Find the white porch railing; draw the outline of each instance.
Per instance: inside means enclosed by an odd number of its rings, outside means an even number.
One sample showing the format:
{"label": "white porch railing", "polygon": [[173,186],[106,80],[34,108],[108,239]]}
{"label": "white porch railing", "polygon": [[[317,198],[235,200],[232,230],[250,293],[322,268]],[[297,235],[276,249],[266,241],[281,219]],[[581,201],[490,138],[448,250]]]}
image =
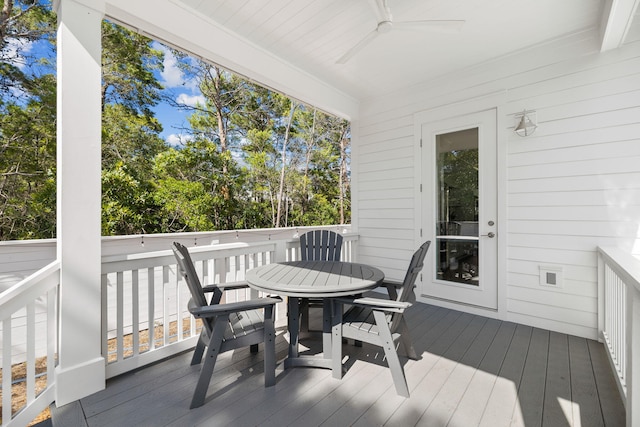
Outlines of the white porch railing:
{"label": "white porch railing", "polygon": [[[102,282],[103,355],[107,361],[106,376],[112,377],[182,351],[196,344],[196,324],[185,309],[189,296],[186,286],[181,284],[177,277],[174,257],[170,250],[147,252],[159,248],[170,248],[171,241],[178,241],[190,247],[194,261],[204,283],[215,281],[219,283],[244,279],[245,271],[255,266],[281,260],[294,260],[298,258],[298,239],[291,237],[306,231],[307,227],[298,229],[254,230],[246,232],[182,233],[172,235],[134,236],[130,238],[103,238],[103,253],[127,253],[128,255],[103,255]],[[2,405],[0,426],[18,426],[27,425],[54,400],[58,318],[57,302],[60,279],[59,263],[54,261],[0,293],[0,323],[2,382]],[[354,260],[358,235],[344,234],[343,259]],[[19,242],[21,259],[33,262],[26,254],[29,242]],[[226,296],[228,301],[248,299],[250,291]],[[21,369],[25,374],[16,379],[9,374],[12,370]],[[230,240],[237,242],[196,247],[202,243],[214,243]],[[18,404],[15,396],[20,396],[24,403]],[[283,315],[283,303],[276,314]],[[344,233],[351,227],[346,226],[339,229]],[[55,245],[55,241],[46,241],[45,245]],[[41,241],[33,241],[34,245],[42,245]],[[148,240],[145,245],[141,244],[145,236]],[[23,390],[11,395],[20,386]],[[6,252],[9,242],[1,248]]]}
{"label": "white porch railing", "polygon": [[[107,361],[106,376],[109,378],[177,353],[194,346],[197,341],[197,324],[186,309],[190,297],[187,286],[183,284],[177,274],[175,259],[171,250],[104,258],[102,272],[102,293],[103,355]],[[299,241],[294,239],[245,243],[233,243],[191,247],[190,251],[202,283],[222,283],[244,280],[246,271],[254,267],[278,261],[299,259]],[[343,259],[352,261],[355,252],[356,235],[344,235]],[[249,289],[225,294],[227,302],[246,300],[252,298]],[[284,302],[276,307],[276,320],[284,315]]]}
{"label": "white porch railing", "polygon": [[[55,387],[55,379],[54,370],[56,365],[57,321],[56,311],[58,290],[60,281],[59,263],[55,261],[0,294],[0,317],[2,336],[2,426],[25,426],[54,401]],[[45,333],[40,333],[36,340],[36,327],[43,329]]]}
{"label": "white porch railing", "polygon": [[598,248],[599,291],[599,331],[606,348],[626,410],[626,423],[628,427],[640,424],[640,260],[617,248]]}

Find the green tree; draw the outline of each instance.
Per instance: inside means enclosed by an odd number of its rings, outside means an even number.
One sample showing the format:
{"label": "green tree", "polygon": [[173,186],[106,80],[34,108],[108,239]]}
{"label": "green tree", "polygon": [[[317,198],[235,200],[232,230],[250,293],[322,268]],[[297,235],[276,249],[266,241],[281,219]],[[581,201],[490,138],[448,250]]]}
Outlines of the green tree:
{"label": "green tree", "polygon": [[55,105],[51,98],[55,99],[55,82],[52,75],[47,75],[41,78],[31,78],[31,97],[24,106],[13,103],[3,103],[0,107],[0,130],[2,144],[0,148],[0,240],[31,238],[55,237],[55,122],[56,118]]}
{"label": "green tree", "polygon": [[102,234],[110,235],[163,232],[162,224],[167,223],[157,216],[161,211],[154,193],[157,189],[153,158],[169,149],[159,135],[163,127],[155,117],[152,109],[161,99],[162,87],[152,71],[162,69],[163,52],[152,47],[152,40],[112,23],[102,22],[102,166],[102,196],[103,200],[102,217]]}
{"label": "green tree", "polygon": [[29,50],[38,42],[43,52],[51,52],[55,23],[55,19],[47,2],[27,1],[1,1],[0,24],[0,240],[55,236],[55,104],[56,100],[55,78],[52,74],[51,61],[37,61],[29,55]]}
{"label": "green tree", "polygon": [[[102,179],[103,187],[102,232],[106,235],[323,224],[347,221],[349,216],[348,195],[348,123],[250,82],[218,67],[175,52],[187,77],[195,80],[204,101],[194,106],[175,103],[176,107],[191,110],[184,146],[170,147],[160,137],[163,128],[153,114],[153,107],[170,96],[155,76],[163,65],[163,54],[150,39],[108,22],[103,22],[102,93]],[[35,0],[0,0],[0,193],[0,239],[55,237],[55,148],[56,98],[53,53],[55,49],[55,17],[48,2]],[[29,57],[31,46],[38,46],[37,53],[48,53],[42,58]]]}
{"label": "green tree", "polygon": [[123,106],[133,113],[149,118],[155,116],[150,109],[160,101],[162,86],[155,76],[153,70],[162,70],[163,52],[152,47],[152,40],[118,25],[103,21],[102,28],[102,88],[101,88],[103,107],[108,104],[118,104]]}
{"label": "green tree", "polygon": [[0,96],[5,100],[12,97],[27,96],[35,70],[31,69],[31,65],[38,66],[43,58],[33,58],[29,52],[34,45],[39,42],[41,49],[52,48],[55,38],[56,19],[49,1],[21,0],[0,0],[1,9],[0,14]]}

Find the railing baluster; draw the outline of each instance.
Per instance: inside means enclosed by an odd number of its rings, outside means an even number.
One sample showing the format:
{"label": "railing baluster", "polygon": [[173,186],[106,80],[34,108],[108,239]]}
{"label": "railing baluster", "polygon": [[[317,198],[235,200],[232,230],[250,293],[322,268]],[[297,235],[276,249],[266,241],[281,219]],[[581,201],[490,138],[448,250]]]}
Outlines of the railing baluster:
{"label": "railing baluster", "polygon": [[11,316],[2,320],[3,333],[2,368],[3,375],[2,378],[2,420],[10,420],[12,417],[12,377],[11,373],[12,357],[11,353],[12,345],[12,321]]}
{"label": "railing baluster", "polygon": [[123,348],[124,326],[124,295],[123,272],[118,272],[116,276],[116,324],[116,360],[119,361],[123,360]]}
{"label": "railing baluster", "polygon": [[132,355],[136,357],[139,353],[139,332],[140,328],[139,315],[139,270],[135,268],[132,272],[132,346],[133,344]]}
{"label": "railing baluster", "polygon": [[[48,291],[46,296],[47,300],[47,385],[53,384],[54,372],[56,363],[55,362],[55,356],[57,348],[56,332],[57,330],[56,316],[57,312],[57,286]],[[103,336],[106,337],[106,326],[103,326]],[[105,342],[105,344],[107,339],[103,338]]]}
{"label": "railing baluster", "polygon": [[26,330],[27,334],[26,339],[26,349],[27,353],[26,366],[26,378],[27,404],[29,404],[35,400],[35,371],[36,363],[35,348],[36,344],[35,333],[36,319],[35,308],[35,304],[33,301],[27,305],[26,316]]}
{"label": "railing baluster", "polygon": [[162,346],[169,344],[169,324],[170,320],[169,315],[169,301],[170,271],[167,265],[163,269],[163,302],[162,306],[163,332]]}
{"label": "railing baluster", "polygon": [[627,382],[627,352],[626,348],[627,344],[627,291],[623,281],[618,276],[617,278],[618,287],[620,294],[620,312],[619,319],[620,329],[618,338],[620,342],[618,346],[618,350],[620,353],[620,367],[622,371],[622,377],[626,385]]}
{"label": "railing baluster", "polygon": [[148,346],[150,352],[155,348],[155,318],[154,320],[155,312],[155,268],[151,266],[148,270],[148,286],[147,303],[148,309],[147,314],[148,336]]}
{"label": "railing baluster", "polygon": [[109,320],[108,311],[109,307],[108,300],[108,274],[103,273],[101,276],[101,297],[102,301],[101,316],[101,325],[102,335],[101,339],[102,345],[102,354],[104,358],[108,360],[108,318]]}
{"label": "railing baluster", "polygon": [[182,341],[182,331],[180,301],[181,303],[179,284],[179,275],[176,269],[173,282],[174,284],[174,292],[175,310],[171,310],[176,312],[176,336],[178,341]]}

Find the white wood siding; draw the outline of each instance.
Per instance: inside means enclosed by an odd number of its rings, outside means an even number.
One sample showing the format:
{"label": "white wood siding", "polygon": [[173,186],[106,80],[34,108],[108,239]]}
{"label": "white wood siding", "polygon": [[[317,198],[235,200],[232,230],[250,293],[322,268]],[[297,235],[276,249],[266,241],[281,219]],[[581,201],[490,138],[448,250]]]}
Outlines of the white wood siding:
{"label": "white wood siding", "polygon": [[[640,253],[640,24],[636,23],[625,45],[620,49],[600,54],[596,32],[587,31],[571,35],[451,76],[394,94],[384,94],[363,104],[354,145],[354,185],[359,191],[354,193],[353,223],[360,236],[359,253],[361,261],[381,266],[390,277],[400,278],[419,237],[414,222],[420,215],[414,178],[420,163],[415,161],[414,115],[422,111],[439,109],[501,91],[506,91],[506,103],[499,106],[498,152],[499,208],[498,232],[502,234],[499,267],[499,310],[496,316],[508,320],[590,338],[597,338],[597,245],[617,246],[628,252]],[[516,119],[513,115],[525,109],[536,110],[539,127],[531,137],[521,138],[512,132]],[[561,287],[540,286],[539,282],[540,266],[561,266],[564,280]]]}

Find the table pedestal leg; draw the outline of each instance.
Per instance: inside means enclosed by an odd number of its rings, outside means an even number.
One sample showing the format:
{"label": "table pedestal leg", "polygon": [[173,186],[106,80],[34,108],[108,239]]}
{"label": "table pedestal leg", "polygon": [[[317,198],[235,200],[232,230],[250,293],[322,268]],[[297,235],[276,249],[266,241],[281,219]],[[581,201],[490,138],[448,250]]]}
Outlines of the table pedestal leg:
{"label": "table pedestal leg", "polygon": [[288,310],[287,314],[288,324],[288,329],[290,337],[288,356],[291,359],[299,357],[299,330],[300,326],[299,309],[299,298],[295,297],[288,297]]}
{"label": "table pedestal leg", "polygon": [[332,300],[328,298],[323,298],[323,359],[331,359],[332,355],[332,319],[333,313],[332,304]]}
{"label": "table pedestal leg", "polygon": [[332,351],[331,339],[332,327],[331,321],[332,315],[331,299],[328,298],[323,301],[323,355],[299,355],[299,330],[300,326],[299,307],[299,298],[295,297],[288,297],[288,310],[287,317],[288,321],[289,339],[290,337],[288,356],[284,362],[284,368],[299,367],[313,367],[331,369],[332,367],[331,361]]}

